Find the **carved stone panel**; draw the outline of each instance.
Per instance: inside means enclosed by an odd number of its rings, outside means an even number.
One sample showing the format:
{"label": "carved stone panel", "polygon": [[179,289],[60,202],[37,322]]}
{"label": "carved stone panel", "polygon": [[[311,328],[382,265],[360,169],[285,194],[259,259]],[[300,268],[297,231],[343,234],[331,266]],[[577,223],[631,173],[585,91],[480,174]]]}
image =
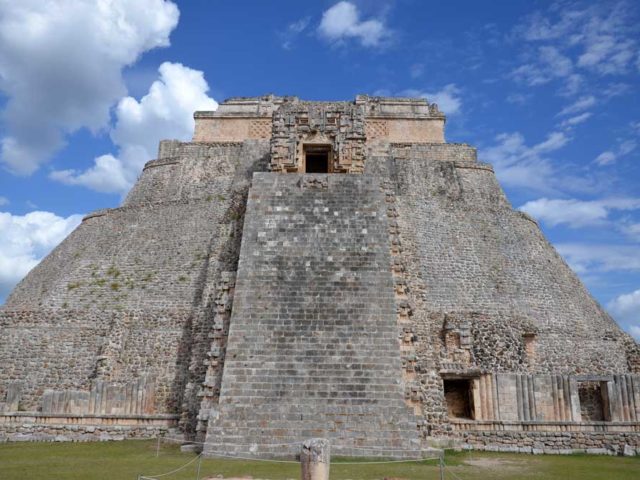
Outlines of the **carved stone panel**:
{"label": "carved stone panel", "polygon": [[327,171],[333,173],[362,173],[364,169],[364,148],[366,137],[364,129],[364,110],[362,106],[347,102],[316,103],[293,101],[284,103],[274,112],[271,139],[271,171],[280,172],[305,172],[305,151],[310,146],[327,146],[330,151],[329,158],[330,164]]}

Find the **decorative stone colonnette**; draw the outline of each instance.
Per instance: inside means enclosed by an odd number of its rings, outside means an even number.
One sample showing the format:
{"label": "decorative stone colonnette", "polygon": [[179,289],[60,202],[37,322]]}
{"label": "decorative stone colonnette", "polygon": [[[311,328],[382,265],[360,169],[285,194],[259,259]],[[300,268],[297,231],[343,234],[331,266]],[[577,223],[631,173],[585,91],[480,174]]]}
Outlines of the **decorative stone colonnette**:
{"label": "decorative stone colonnette", "polygon": [[453,432],[465,441],[466,447],[494,451],[512,451],[532,453],[565,453],[578,452],[633,455],[640,454],[640,375],[539,375],[517,374],[486,374],[468,380],[454,379],[450,376],[445,376],[445,395],[449,411],[450,421]]}
{"label": "decorative stone colonnette", "polygon": [[72,390],[46,390],[42,396],[40,408],[38,412],[26,412],[18,411],[22,382],[15,382],[9,387],[5,402],[0,402],[0,442],[7,441],[87,441],[120,440],[126,438],[151,438],[164,434],[178,426],[179,415],[157,413],[155,406],[155,381],[144,376],[126,384],[112,384],[102,381],[95,381],[90,391]]}

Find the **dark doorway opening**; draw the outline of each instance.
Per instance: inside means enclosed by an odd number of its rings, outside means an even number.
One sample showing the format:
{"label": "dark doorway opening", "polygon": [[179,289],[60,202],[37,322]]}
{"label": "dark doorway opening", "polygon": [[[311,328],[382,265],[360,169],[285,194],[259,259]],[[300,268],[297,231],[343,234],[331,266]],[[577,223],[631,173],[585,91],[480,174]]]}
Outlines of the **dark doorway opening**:
{"label": "dark doorway opening", "polygon": [[583,382],[578,382],[578,390],[581,413],[581,417],[583,421],[603,421],[607,420],[605,413],[603,391],[601,383],[596,381],[587,381]]}
{"label": "dark doorway opening", "polygon": [[471,381],[467,379],[444,379],[444,391],[448,414],[450,418],[473,419],[473,399],[471,389]]}
{"label": "dark doorway opening", "polygon": [[329,173],[329,169],[330,147],[312,147],[305,149],[305,173]]}

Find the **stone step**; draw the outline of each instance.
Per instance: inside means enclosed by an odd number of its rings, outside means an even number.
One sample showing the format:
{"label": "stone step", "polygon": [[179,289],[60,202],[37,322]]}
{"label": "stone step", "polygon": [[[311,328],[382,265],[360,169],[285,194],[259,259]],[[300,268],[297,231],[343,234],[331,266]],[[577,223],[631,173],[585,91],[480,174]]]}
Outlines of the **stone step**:
{"label": "stone step", "polygon": [[256,174],[249,194],[220,396],[215,415],[209,415],[207,440],[223,451],[261,455],[283,453],[267,445],[272,438],[291,440],[296,446],[308,436],[326,435],[340,440],[350,449],[360,444],[380,449],[398,447],[414,455],[419,451],[417,420],[405,402],[395,297],[386,202],[377,181],[365,175],[327,175],[323,188],[305,188],[305,177],[296,174],[280,175]]}

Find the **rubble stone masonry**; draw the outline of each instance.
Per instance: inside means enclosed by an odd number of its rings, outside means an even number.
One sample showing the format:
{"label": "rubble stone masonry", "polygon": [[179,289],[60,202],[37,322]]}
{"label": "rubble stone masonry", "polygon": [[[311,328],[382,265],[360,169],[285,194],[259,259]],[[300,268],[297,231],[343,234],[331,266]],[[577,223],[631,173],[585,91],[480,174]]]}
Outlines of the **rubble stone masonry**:
{"label": "rubble stone masonry", "polygon": [[[350,102],[311,102],[272,96],[228,99],[216,112],[197,112],[193,142],[164,141],[120,207],[94,212],[17,285],[0,312],[0,440],[96,440],[154,436],[169,431],[207,444],[204,452],[267,456],[292,455],[294,445],[313,435],[332,438],[332,451],[350,455],[415,457],[432,442],[448,439],[469,448],[547,453],[587,452],[630,455],[640,453],[640,346],[604,311],[546,239],[534,219],[511,208],[490,165],[478,161],[474,147],[444,142],[444,114],[426,100],[361,96]],[[326,173],[306,173],[308,152],[326,161]]]}

